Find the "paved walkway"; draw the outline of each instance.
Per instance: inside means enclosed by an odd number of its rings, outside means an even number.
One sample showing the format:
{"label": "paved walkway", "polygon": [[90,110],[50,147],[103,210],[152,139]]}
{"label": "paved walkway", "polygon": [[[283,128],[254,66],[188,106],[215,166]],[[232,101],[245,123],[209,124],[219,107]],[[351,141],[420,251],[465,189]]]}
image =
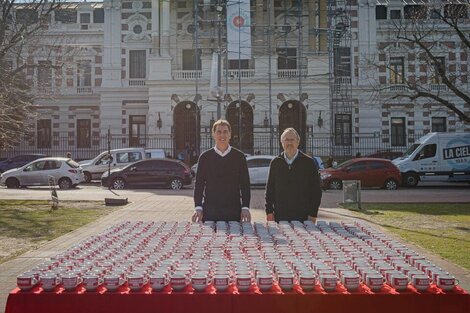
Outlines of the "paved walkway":
{"label": "paved walkway", "polygon": [[[65,250],[74,244],[92,235],[98,234],[111,225],[125,220],[134,221],[142,220],[149,221],[153,220],[180,221],[188,221],[193,213],[193,198],[189,195],[177,195],[173,194],[164,195],[148,195],[96,221],[45,244],[36,250],[28,252],[8,262],[0,264],[0,313],[4,312],[8,294],[16,285],[16,276],[49,258]],[[463,269],[436,256],[427,255],[429,259],[444,268],[458,277],[461,285],[468,290],[470,289],[470,272]],[[355,219],[347,210],[336,208],[321,208],[319,216],[319,220],[335,221],[354,221]],[[262,207],[263,199],[263,192],[254,192],[252,196],[253,207]],[[252,221],[265,221],[265,215],[262,209],[252,209]],[[411,245],[415,250],[427,253]]]}

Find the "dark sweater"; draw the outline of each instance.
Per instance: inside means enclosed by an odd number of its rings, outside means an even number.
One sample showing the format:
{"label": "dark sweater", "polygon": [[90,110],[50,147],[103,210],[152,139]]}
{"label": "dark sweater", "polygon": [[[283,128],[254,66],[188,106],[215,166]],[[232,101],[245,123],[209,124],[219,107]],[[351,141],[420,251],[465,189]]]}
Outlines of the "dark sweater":
{"label": "dark sweater", "polygon": [[273,213],[276,221],[280,221],[284,220],[289,221],[295,220],[300,221],[304,221],[308,219],[308,215],[316,218],[321,201],[322,194],[318,169],[310,157],[299,151],[298,155],[290,167],[286,162],[282,153],[271,161],[268,179],[266,187],[266,214]]}
{"label": "dark sweater", "polygon": [[203,206],[203,221],[240,221],[241,207],[249,207],[250,203],[250,183],[248,169],[245,156],[242,152],[232,147],[230,152],[226,156],[222,157],[215,152],[214,148],[208,150],[201,154],[199,159],[195,185],[194,196],[195,206]]}

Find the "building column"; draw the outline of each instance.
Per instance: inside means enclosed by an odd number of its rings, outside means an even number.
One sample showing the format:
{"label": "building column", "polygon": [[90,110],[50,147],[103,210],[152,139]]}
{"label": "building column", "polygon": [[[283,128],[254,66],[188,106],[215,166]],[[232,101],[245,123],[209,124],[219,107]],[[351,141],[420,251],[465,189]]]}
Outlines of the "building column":
{"label": "building column", "polygon": [[325,0],[319,0],[319,27],[321,31],[319,37],[319,50],[322,51],[327,51],[328,49],[328,23],[327,18],[328,14],[327,1]]}
{"label": "building column", "polygon": [[161,49],[161,56],[166,57],[170,56],[170,1],[162,1],[161,4],[162,11],[161,20],[161,45],[160,43]]}
{"label": "building column", "polygon": [[317,51],[317,42],[318,34],[317,19],[316,14],[317,16],[317,11],[316,7],[317,5],[317,1],[315,0],[310,0],[309,2],[308,0],[309,30],[309,47],[310,51]]}
{"label": "building column", "polygon": [[109,0],[105,0],[104,3],[105,20],[104,29],[104,42],[102,75],[103,79],[101,87],[122,87],[121,78],[121,22],[121,9],[120,2]]}
{"label": "building column", "polygon": [[152,54],[157,55],[161,54],[160,53],[160,1],[158,0],[152,0]]}

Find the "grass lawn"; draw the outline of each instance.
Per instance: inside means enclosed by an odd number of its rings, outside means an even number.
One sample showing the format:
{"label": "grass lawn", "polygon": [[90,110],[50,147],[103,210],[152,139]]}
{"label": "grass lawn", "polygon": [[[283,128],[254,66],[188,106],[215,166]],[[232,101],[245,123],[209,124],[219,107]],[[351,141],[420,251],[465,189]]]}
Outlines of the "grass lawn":
{"label": "grass lawn", "polygon": [[103,202],[89,201],[80,202],[76,201],[61,201],[58,210],[51,210],[51,206],[49,201],[40,201],[0,200],[0,263],[4,262],[38,246],[45,241],[49,241],[84,225],[94,221],[102,216],[106,215],[116,209],[115,207],[106,207]]}
{"label": "grass lawn", "polygon": [[470,204],[445,204],[441,203],[423,204],[363,204],[363,211],[354,210],[355,215],[370,222],[375,223],[383,227],[389,231],[398,235],[405,241],[413,243],[426,249],[452,262],[470,270]]}

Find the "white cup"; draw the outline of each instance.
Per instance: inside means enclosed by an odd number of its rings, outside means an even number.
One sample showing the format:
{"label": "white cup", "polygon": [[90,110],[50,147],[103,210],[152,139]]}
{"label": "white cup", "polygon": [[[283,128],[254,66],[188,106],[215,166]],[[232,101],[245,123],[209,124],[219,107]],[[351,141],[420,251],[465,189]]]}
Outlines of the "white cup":
{"label": "white cup", "polygon": [[365,280],[366,285],[373,291],[376,292],[381,290],[384,284],[384,280],[383,276],[379,273],[368,273]]}
{"label": "white cup", "polygon": [[449,291],[453,290],[458,283],[455,277],[449,274],[441,274],[437,276],[436,283],[437,287],[438,287],[444,291]]}
{"label": "white cup", "polygon": [[320,283],[325,291],[334,291],[336,288],[338,281],[338,279],[336,275],[332,274],[322,274],[319,279]]}
{"label": "white cup", "polygon": [[314,289],[316,282],[316,278],[314,274],[312,273],[306,272],[302,272],[298,274],[298,282],[303,291],[310,291]]}
{"label": "white cup", "polygon": [[78,285],[82,283],[82,278],[80,277],[76,274],[66,274],[61,277],[61,278],[63,286],[67,291],[73,291]]}
{"label": "white cup", "polygon": [[270,290],[273,285],[273,277],[270,273],[266,273],[260,272],[256,277],[256,284],[257,284],[259,289],[265,291]]}
{"label": "white cup", "polygon": [[127,280],[128,286],[132,291],[137,291],[141,290],[144,285],[148,282],[147,278],[142,274],[131,274],[127,276]]}
{"label": "white cup", "polygon": [[119,287],[125,283],[125,280],[117,274],[110,273],[104,276],[104,285],[108,291],[116,291]]}
{"label": "white cup", "polygon": [[199,292],[200,292],[204,291],[211,282],[211,281],[207,275],[208,274],[194,274],[191,279],[191,284],[194,289]]}
{"label": "white cup", "polygon": [[53,291],[54,289],[60,282],[59,278],[54,274],[52,273],[47,273],[40,276],[40,280],[42,288],[46,291]]}
{"label": "white cup", "polygon": [[226,291],[230,283],[230,279],[229,275],[225,274],[215,274],[213,278],[213,284],[217,291]]}
{"label": "white cup", "polygon": [[401,291],[406,290],[409,283],[409,279],[408,278],[405,274],[399,273],[394,273],[390,275],[389,283],[391,287],[398,291]]}
{"label": "white cup", "polygon": [[99,275],[93,274],[87,274],[89,275],[85,275],[81,278],[83,279],[83,284],[84,288],[88,291],[95,291],[98,287],[99,285],[103,284],[103,279],[98,276]]}
{"label": "white cup", "polygon": [[180,291],[187,287],[189,283],[189,281],[188,276],[181,273],[176,273],[172,275],[170,279],[170,284],[173,290],[176,291]]}
{"label": "white cup", "polygon": [[425,275],[414,275],[411,281],[413,285],[416,289],[420,291],[424,291],[428,289],[430,286],[430,280],[429,276]]}
{"label": "white cup", "polygon": [[359,275],[355,272],[351,271],[344,271],[343,273],[342,271],[341,281],[344,287],[349,291],[354,291],[358,289],[360,283],[360,279]]}
{"label": "white cup", "polygon": [[277,274],[277,278],[279,287],[284,291],[288,291],[292,290],[294,283],[294,277],[293,273],[287,272],[282,272]]}
{"label": "white cup", "polygon": [[169,280],[165,272],[156,272],[155,273],[151,273],[149,276],[150,285],[153,291],[160,291],[164,289],[169,283]]}
{"label": "white cup", "polygon": [[236,286],[239,291],[248,291],[252,284],[252,279],[250,275],[248,274],[237,274],[235,281],[236,282]]}
{"label": "white cup", "polygon": [[38,283],[38,281],[33,273],[24,273],[18,276],[17,277],[17,287],[24,291],[29,290],[33,287]]}

